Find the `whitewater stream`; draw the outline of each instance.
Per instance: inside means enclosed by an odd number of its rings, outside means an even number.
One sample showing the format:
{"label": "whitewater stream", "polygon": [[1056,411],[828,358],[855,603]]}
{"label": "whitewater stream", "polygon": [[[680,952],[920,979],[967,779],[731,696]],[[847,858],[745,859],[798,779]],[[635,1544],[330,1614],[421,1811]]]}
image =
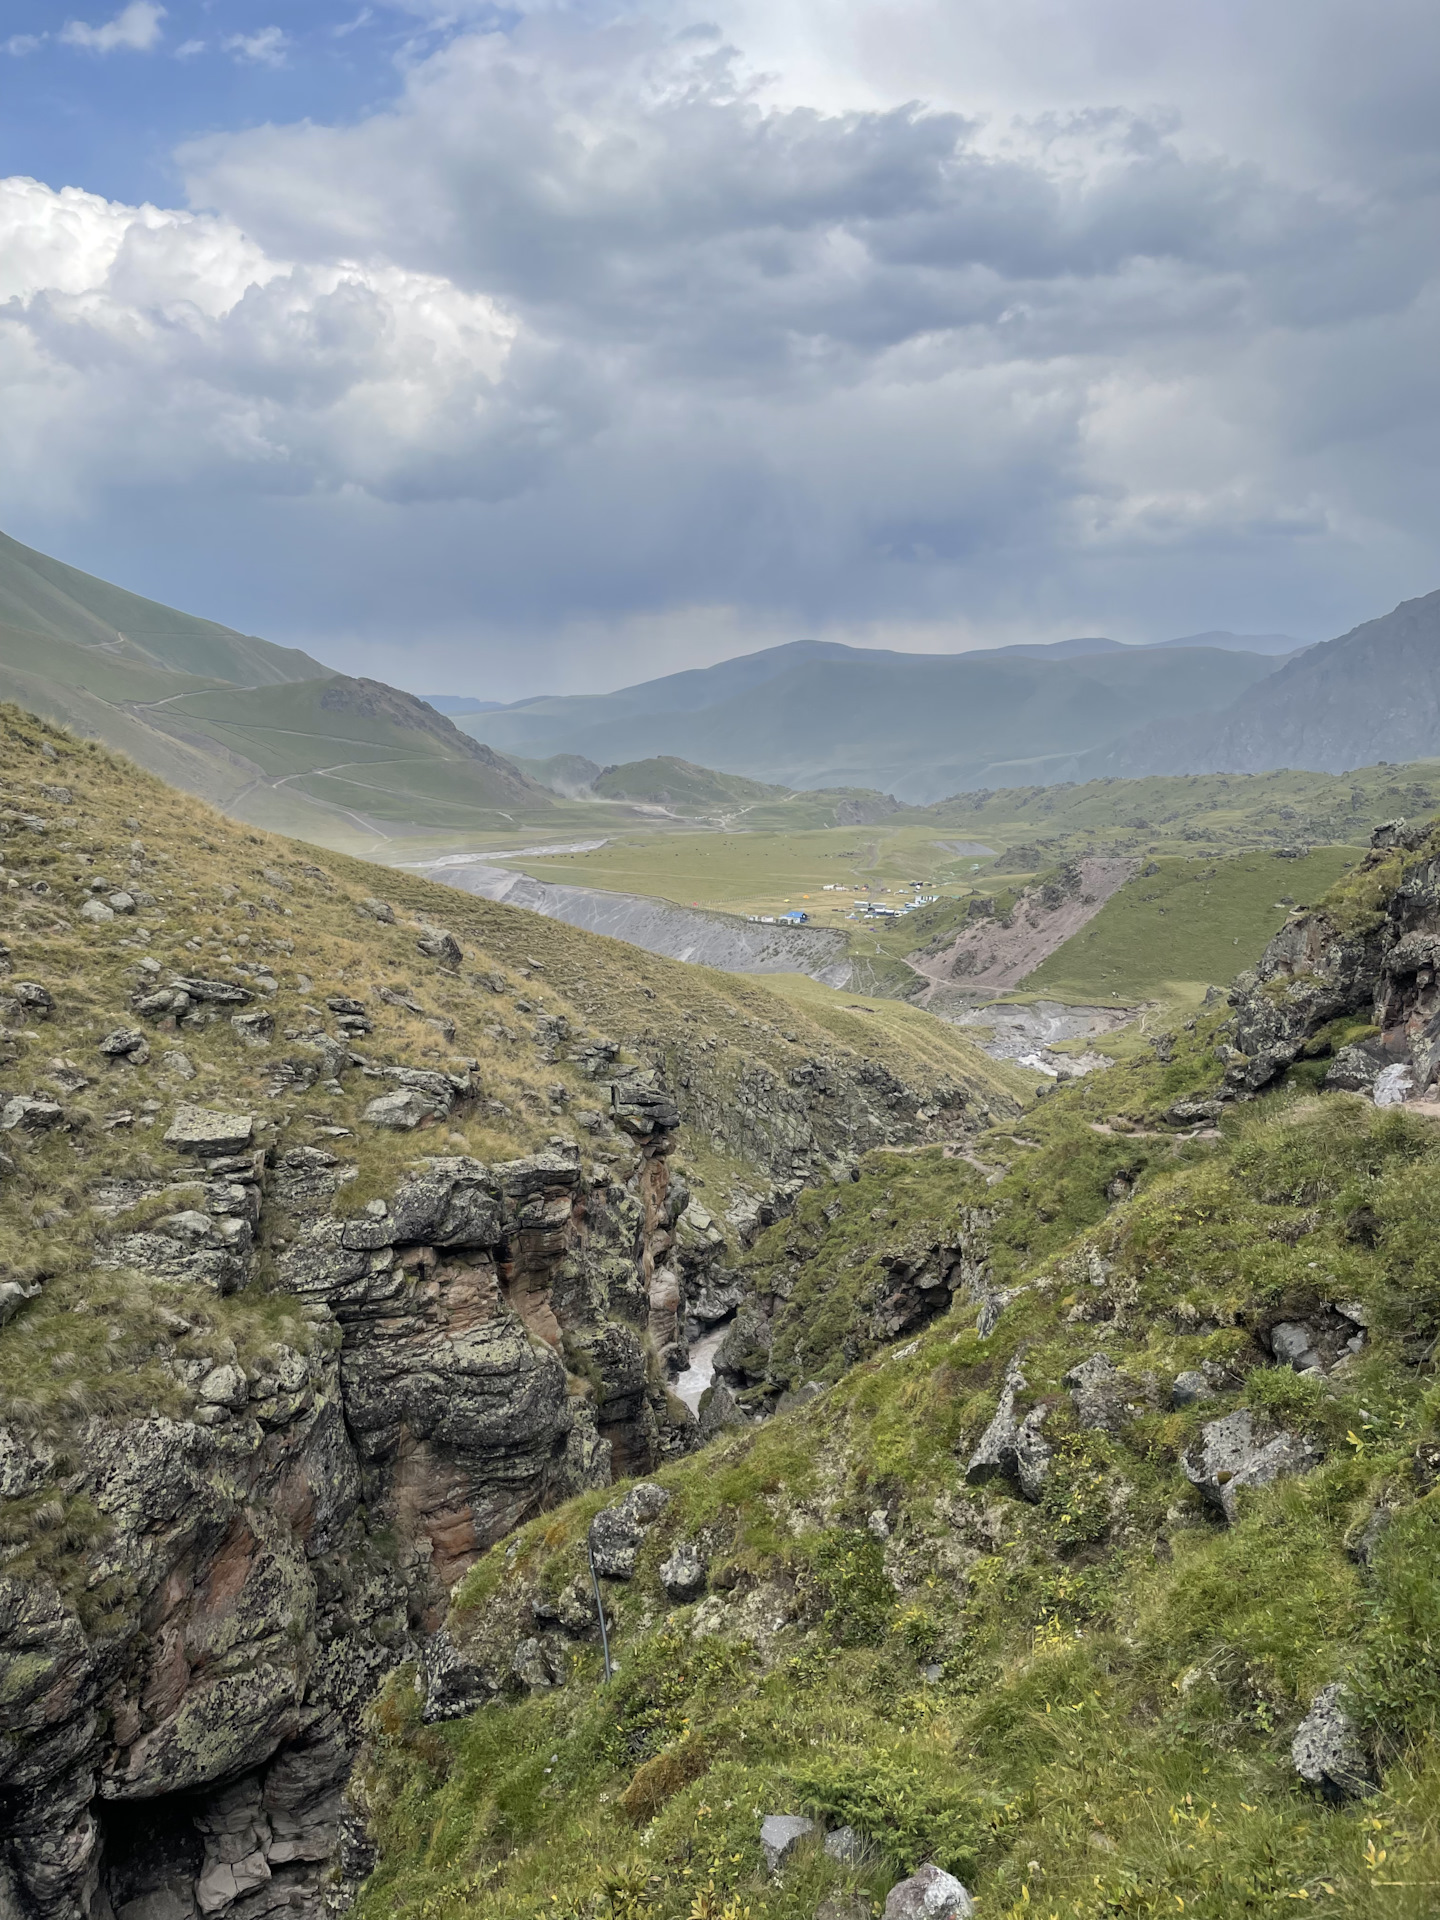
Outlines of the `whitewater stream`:
{"label": "whitewater stream", "polygon": [[674,1380],[673,1390],[689,1409],[698,1415],[700,1400],[713,1381],[715,1369],[715,1357],[729,1329],[729,1321],[714,1325],[705,1335],[690,1346],[690,1365]]}

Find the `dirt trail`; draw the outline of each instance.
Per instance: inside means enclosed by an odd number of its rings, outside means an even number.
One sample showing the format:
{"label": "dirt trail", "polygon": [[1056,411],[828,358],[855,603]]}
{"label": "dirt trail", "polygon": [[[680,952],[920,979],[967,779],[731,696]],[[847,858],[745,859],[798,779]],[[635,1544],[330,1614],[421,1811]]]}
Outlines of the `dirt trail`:
{"label": "dirt trail", "polygon": [[927,1006],[939,987],[960,987],[965,993],[988,994],[1013,989],[1051,954],[1080,930],[1137,870],[1137,860],[1087,858],[1072,871],[1074,877],[1040,888],[1027,888],[1011,912],[1008,925],[988,918],[961,932],[951,944],[934,955],[919,953],[909,956],[909,964],[931,984],[918,999]]}

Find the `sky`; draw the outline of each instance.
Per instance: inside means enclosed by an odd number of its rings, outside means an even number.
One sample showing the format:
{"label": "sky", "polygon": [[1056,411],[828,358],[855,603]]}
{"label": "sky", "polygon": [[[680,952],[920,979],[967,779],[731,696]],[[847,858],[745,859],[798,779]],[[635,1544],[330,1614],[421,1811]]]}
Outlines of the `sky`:
{"label": "sky", "polygon": [[1414,0],[758,0],[169,0],[0,3],[0,529],[136,590],[412,689],[508,700],[543,691],[596,691],[804,636],[930,652],[1096,633],[1136,642],[1215,628],[1326,638],[1440,585],[1440,116],[1440,10]]}

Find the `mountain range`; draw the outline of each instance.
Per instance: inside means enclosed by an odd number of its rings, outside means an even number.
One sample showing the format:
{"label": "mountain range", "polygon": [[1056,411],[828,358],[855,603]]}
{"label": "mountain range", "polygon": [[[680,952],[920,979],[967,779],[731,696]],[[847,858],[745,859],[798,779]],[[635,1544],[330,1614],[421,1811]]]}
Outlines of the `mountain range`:
{"label": "mountain range", "polygon": [[1136,647],[1099,636],[949,655],[906,654],[807,639],[599,695],[541,696],[505,706],[467,696],[420,696],[335,672],[311,655],[148,600],[0,535],[0,696],[107,742],[165,778],[254,823],[324,841],[421,833],[505,833],[568,826],[575,806],[662,804],[684,762],[683,793],[740,805],[743,783],[834,794],[839,817],[868,817],[879,793],[921,806],[962,791],[1175,772],[1255,772],[1282,766],[1336,772],[1382,760],[1416,760],[1440,753],[1440,592],[1412,601],[1329,642],[1305,645],[1286,635],[1212,631]]}
{"label": "mountain range", "polygon": [[661,754],[794,788],[872,787],[924,805],[963,789],[1034,784],[1065,777],[1078,755],[1115,744],[1150,723],[1226,710],[1280,665],[1279,655],[1216,645],[1140,648],[1098,639],[1079,655],[1040,645],[951,655],[905,654],[807,640],[669,676],[608,695],[541,697],[481,715],[460,714],[456,724],[506,753],[538,761],[564,752],[604,765]]}

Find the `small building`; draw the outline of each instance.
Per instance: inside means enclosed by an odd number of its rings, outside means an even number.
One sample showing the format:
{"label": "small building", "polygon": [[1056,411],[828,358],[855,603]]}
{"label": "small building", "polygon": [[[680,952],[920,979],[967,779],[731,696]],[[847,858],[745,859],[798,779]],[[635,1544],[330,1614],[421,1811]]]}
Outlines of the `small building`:
{"label": "small building", "polygon": [[792,909],[778,916],[778,922],[797,925],[807,923],[809,914],[799,909]]}

